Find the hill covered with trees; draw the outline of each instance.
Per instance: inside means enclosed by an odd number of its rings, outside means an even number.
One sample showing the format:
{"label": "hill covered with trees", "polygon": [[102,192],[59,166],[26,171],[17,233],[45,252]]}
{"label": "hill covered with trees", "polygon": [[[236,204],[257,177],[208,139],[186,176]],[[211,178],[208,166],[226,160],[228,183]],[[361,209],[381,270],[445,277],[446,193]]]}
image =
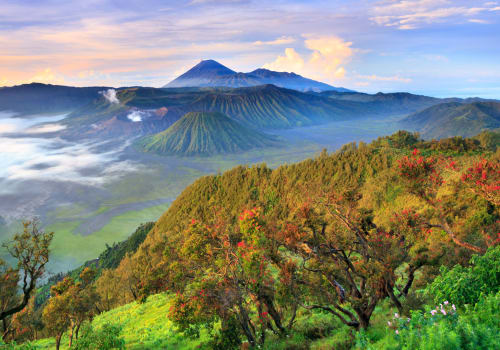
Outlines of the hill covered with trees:
{"label": "hill covered with trees", "polygon": [[476,102],[468,103],[450,102],[433,106],[411,115],[402,121],[405,126],[414,128],[420,132],[427,138],[444,138],[454,136],[471,137],[485,130],[492,130],[500,128],[500,103],[496,102]]}
{"label": "hill covered with trees", "polygon": [[[106,269],[90,284],[91,271],[84,269],[79,279],[64,279],[51,289],[52,296],[43,307],[43,327],[37,337],[53,336],[68,343],[73,339],[75,349],[93,336],[94,342],[128,343],[131,348],[161,349],[173,344],[179,348],[234,349],[243,348],[292,349],[494,349],[499,343],[500,231],[500,157],[496,135],[485,133],[473,139],[455,138],[426,142],[413,133],[399,132],[366,144],[349,144],[331,154],[324,152],[314,159],[270,169],[264,164],[250,167],[240,166],[224,173],[201,178],[186,189],[159,219],[135,252],[124,257],[116,268]],[[14,330],[5,340],[24,340],[22,319],[16,317]],[[132,320],[148,323],[148,331],[135,325]],[[76,340],[78,323],[86,330]],[[71,300],[76,309],[66,308],[63,300]],[[54,344],[54,340],[43,340],[34,345]]]}

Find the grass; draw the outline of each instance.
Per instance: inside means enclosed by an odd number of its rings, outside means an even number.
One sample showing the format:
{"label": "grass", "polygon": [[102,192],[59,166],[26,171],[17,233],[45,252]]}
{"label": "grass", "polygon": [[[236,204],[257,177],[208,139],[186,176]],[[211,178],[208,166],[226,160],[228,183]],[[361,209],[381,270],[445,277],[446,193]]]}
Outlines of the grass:
{"label": "grass", "polygon": [[[95,328],[99,328],[106,324],[118,325],[122,328],[121,335],[126,344],[126,349],[137,350],[155,350],[166,349],[170,350],[207,349],[204,345],[211,337],[206,330],[202,330],[199,338],[193,339],[176,330],[172,322],[168,320],[168,313],[171,306],[171,300],[168,294],[151,295],[144,303],[133,302],[101,314],[94,318],[91,325]],[[301,350],[354,349],[355,341],[355,330],[343,324],[331,314],[318,311],[313,312],[301,309],[298,313],[292,334],[288,337],[279,338],[268,332],[267,341],[260,349],[275,350]],[[370,342],[376,342],[384,337],[387,332],[386,322],[391,318],[394,311],[387,300],[377,307],[371,321],[371,326],[366,334]],[[39,340],[33,343],[30,349],[55,349],[55,342],[53,338]],[[63,335],[61,349],[67,350],[68,336]]]}
{"label": "grass", "polygon": [[[121,335],[126,342],[126,348],[134,350],[161,350],[159,349],[185,350],[198,348],[202,343],[208,341],[208,334],[202,331],[199,339],[193,339],[185,337],[182,333],[177,332],[171,321],[166,318],[170,307],[170,300],[168,295],[164,294],[157,294],[149,297],[145,303],[140,303],[134,302],[112,310],[96,317],[92,322],[93,327],[98,328],[107,323],[118,325],[122,327]],[[36,349],[55,349],[55,340],[52,338],[39,340],[33,343]],[[68,342],[67,334],[62,338],[61,345],[61,349],[66,350]]]}

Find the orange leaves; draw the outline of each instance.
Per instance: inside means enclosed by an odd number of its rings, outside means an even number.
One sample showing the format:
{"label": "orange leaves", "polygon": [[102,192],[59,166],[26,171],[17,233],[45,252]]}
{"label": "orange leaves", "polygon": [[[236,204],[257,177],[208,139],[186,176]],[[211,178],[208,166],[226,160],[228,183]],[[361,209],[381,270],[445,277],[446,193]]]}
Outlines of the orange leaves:
{"label": "orange leaves", "polygon": [[247,209],[246,208],[243,212],[239,217],[239,220],[242,221],[250,219],[258,216],[260,211],[260,209],[255,207],[249,210]]}

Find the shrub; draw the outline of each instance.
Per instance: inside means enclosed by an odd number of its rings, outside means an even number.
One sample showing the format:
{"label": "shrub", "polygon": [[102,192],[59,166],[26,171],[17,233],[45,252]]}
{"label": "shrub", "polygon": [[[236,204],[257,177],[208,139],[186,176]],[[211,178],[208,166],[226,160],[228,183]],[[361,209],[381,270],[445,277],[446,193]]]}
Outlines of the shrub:
{"label": "shrub", "polygon": [[371,345],[363,332],[357,335],[356,349],[410,350],[414,349],[433,350],[444,350],[448,349],[459,350],[496,349],[500,343],[500,321],[498,317],[500,310],[500,292],[486,297],[482,296],[475,306],[467,305],[463,312],[458,312],[453,304],[445,301],[432,310],[412,312],[411,318],[406,319],[399,316],[388,322],[387,335],[380,341]]}
{"label": "shrub", "polygon": [[97,329],[93,328],[90,324],[85,324],[78,339],[75,344],[74,350],[98,350],[121,349],[125,349],[125,343],[124,339],[120,337],[121,327],[116,325],[108,324],[104,324],[101,328]]}
{"label": "shrub", "polygon": [[433,296],[435,302],[446,300],[460,306],[467,304],[473,305],[477,303],[481,294],[486,294],[497,293],[500,289],[500,245],[489,249],[483,256],[475,255],[470,259],[471,267],[464,267],[457,265],[450,270],[445,267],[441,267],[440,274],[427,288],[427,292]]}

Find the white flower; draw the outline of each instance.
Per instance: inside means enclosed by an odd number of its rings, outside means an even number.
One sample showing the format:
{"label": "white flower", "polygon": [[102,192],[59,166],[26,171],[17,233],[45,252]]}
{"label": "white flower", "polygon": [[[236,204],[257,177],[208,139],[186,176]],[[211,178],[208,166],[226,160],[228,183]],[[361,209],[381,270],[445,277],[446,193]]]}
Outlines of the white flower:
{"label": "white flower", "polygon": [[389,321],[387,322],[388,326],[391,326],[391,322]]}
{"label": "white flower", "polygon": [[452,309],[455,310],[456,310],[456,308],[454,304],[452,304]]}
{"label": "white flower", "polygon": [[395,318],[399,318],[399,314],[397,313],[395,313],[394,316]]}
{"label": "white flower", "polygon": [[394,332],[397,334],[399,334],[399,331],[397,330]]}

